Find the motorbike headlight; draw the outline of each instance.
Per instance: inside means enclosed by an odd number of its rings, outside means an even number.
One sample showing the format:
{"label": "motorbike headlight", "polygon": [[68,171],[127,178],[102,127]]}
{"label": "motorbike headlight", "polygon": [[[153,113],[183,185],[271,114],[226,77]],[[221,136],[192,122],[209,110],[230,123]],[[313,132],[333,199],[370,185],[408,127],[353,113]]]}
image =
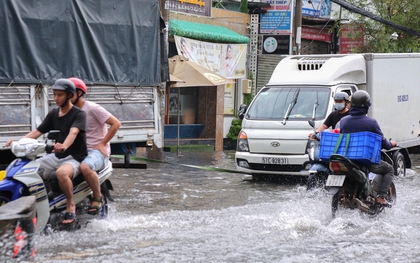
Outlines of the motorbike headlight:
{"label": "motorbike headlight", "polygon": [[315,160],[315,142],[314,144],[313,142],[309,144],[307,150],[308,155],[310,160],[313,161]]}
{"label": "motorbike headlight", "polygon": [[11,146],[11,150],[13,154],[17,157],[35,157],[38,153],[42,152],[44,148],[39,146],[41,146],[41,145],[36,139],[28,138],[23,138],[19,140],[19,141],[15,142],[17,141],[12,142]]}
{"label": "motorbike headlight", "polygon": [[319,141],[313,140],[308,140],[307,146],[306,147],[306,151],[308,155],[310,161],[318,161],[319,157]]}
{"label": "motorbike headlight", "polygon": [[26,149],[27,149],[26,145],[22,145],[16,142],[12,142],[11,146],[11,150],[13,154],[17,157],[24,157],[26,153]]}

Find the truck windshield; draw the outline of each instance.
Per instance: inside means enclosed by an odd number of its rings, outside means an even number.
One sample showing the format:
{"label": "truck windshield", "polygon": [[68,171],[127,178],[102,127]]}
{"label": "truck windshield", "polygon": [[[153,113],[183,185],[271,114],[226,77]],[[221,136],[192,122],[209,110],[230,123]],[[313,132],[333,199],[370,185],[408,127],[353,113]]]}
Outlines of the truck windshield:
{"label": "truck windshield", "polygon": [[326,114],[330,95],[330,89],[321,87],[265,87],[257,96],[247,112],[246,118],[249,119],[266,120],[270,119],[287,120],[307,120],[312,119],[314,112],[314,106],[317,105],[315,113],[315,119],[324,119]]}

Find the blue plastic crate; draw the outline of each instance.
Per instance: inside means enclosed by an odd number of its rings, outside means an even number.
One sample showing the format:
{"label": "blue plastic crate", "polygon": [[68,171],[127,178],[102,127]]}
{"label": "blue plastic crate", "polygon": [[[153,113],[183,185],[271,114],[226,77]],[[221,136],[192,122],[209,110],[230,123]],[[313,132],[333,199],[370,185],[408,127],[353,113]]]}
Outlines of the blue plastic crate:
{"label": "blue plastic crate", "polygon": [[[204,128],[204,124],[180,124],[180,133],[179,137],[180,139],[189,138],[199,138],[200,135]],[[165,124],[164,129],[164,138],[167,139],[177,138],[178,134],[178,129],[177,124]]]}
{"label": "blue plastic crate", "polygon": [[[350,138],[348,145],[347,153],[345,155],[346,142],[347,138],[347,134],[343,134],[343,136],[338,149],[336,153],[345,156],[350,159],[356,161],[363,163],[367,165],[376,164],[380,163],[381,156],[382,138],[381,136],[375,133],[369,132],[360,132],[356,133],[351,133],[349,138]],[[333,133],[329,132],[322,132],[321,136],[320,147],[320,158],[324,160],[328,160],[333,153],[337,143],[340,134]]]}

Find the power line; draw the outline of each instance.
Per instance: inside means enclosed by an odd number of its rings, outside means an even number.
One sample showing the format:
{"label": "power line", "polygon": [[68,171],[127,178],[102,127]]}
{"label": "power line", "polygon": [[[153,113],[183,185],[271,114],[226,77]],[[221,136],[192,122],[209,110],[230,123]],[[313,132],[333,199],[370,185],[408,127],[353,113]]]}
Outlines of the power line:
{"label": "power line", "polygon": [[420,36],[420,32],[404,27],[390,21],[378,16],[371,13],[361,8],[354,5],[343,0],[330,0],[333,2],[352,12],[357,13],[364,16],[372,19],[378,22],[382,23],[391,27],[416,36]]}

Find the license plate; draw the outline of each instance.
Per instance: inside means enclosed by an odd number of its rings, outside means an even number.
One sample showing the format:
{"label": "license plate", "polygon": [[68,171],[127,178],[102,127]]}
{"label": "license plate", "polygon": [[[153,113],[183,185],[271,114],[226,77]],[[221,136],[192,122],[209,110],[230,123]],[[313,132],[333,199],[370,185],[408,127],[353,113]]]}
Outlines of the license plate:
{"label": "license plate", "polygon": [[343,184],[346,176],[344,175],[329,175],[326,184],[326,186],[330,186],[341,187]]}
{"label": "license plate", "polygon": [[288,164],[288,159],[286,158],[282,158],[266,157],[262,157],[262,163],[265,164],[274,164],[283,165]]}

